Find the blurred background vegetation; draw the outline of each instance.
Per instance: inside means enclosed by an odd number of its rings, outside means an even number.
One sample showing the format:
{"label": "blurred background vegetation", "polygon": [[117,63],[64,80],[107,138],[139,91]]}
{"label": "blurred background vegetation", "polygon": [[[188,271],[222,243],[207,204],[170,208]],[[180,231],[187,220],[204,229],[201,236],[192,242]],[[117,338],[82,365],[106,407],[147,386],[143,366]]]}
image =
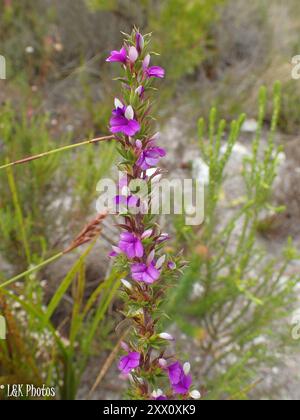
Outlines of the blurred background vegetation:
{"label": "blurred background vegetation", "polygon": [[[298,342],[291,339],[291,317],[299,302],[299,227],[300,205],[298,194],[300,158],[299,131],[300,83],[291,79],[291,58],[299,53],[300,5],[297,0],[163,0],[0,0],[0,52],[7,60],[7,80],[0,80],[0,163],[10,161],[106,133],[113,100],[119,86],[111,81],[119,70],[104,63],[108,52],[119,47],[123,38],[121,31],[130,32],[134,24],[144,32],[153,32],[153,49],[161,54],[155,61],[167,69],[167,79],[161,84],[156,107],[163,142],[169,152],[167,167],[171,176],[195,176],[206,180],[206,221],[200,230],[188,228],[178,217],[162,221],[173,233],[176,247],[182,248],[190,265],[176,288],[172,292],[166,308],[170,317],[170,326],[188,354],[193,355],[197,383],[201,383],[203,396],[208,399],[287,398],[300,399]],[[0,294],[0,311],[8,319],[9,340],[0,342],[0,383],[15,382],[45,383],[57,386],[59,398],[121,398],[123,388],[115,385],[116,370],[113,361],[120,336],[117,289],[119,280],[112,274],[106,255],[118,233],[112,220],[107,220],[101,238],[94,247],[75,252]],[[111,174],[116,155],[113,144],[100,144],[50,157],[0,173],[0,279],[4,281],[64,249],[95,212],[96,186],[100,178]],[[93,393],[88,394],[100,371],[99,384]]]}

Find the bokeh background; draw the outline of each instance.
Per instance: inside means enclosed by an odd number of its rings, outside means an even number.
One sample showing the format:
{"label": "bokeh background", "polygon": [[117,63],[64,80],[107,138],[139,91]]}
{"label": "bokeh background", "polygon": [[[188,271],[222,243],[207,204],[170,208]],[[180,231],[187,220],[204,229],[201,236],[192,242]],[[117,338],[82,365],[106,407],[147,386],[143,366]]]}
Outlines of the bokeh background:
{"label": "bokeh background", "polygon": [[[188,355],[205,399],[300,399],[299,341],[293,332],[300,319],[295,312],[299,308],[300,200],[298,190],[300,175],[300,81],[291,79],[292,57],[300,53],[300,5],[298,0],[139,0],[0,0],[0,54],[6,58],[7,80],[0,80],[0,164],[107,133],[112,104],[120,86],[111,79],[118,76],[119,67],[105,63],[109,51],[120,47],[124,32],[129,33],[135,24],[144,33],[153,32],[153,50],[159,52],[155,63],[166,68],[167,77],[159,86],[155,109],[162,142],[168,151],[166,168],[172,176],[205,179],[208,193],[205,224],[199,228],[186,227],[179,217],[171,217],[161,221],[173,234],[173,248],[182,249],[190,265],[167,301],[168,327],[177,338],[178,349]],[[14,381],[53,384],[59,389],[58,398],[121,399],[127,383],[119,379],[115,361],[118,343],[124,329],[117,290],[111,295],[110,263],[106,255],[119,234],[113,219],[106,219],[101,240],[80,260],[81,248],[13,286],[10,291],[17,299],[0,290],[0,311],[8,320],[8,340],[0,342],[0,384]],[[66,152],[0,173],[0,279],[4,281],[64,249],[95,213],[96,185],[103,176],[116,176],[116,151],[113,144],[102,144]],[[209,133],[201,129],[200,117],[209,122],[224,120],[228,125],[219,139],[223,147],[213,156],[206,147]],[[240,133],[230,139],[230,123],[242,113],[246,114]],[[75,323],[74,307],[86,308],[81,325]],[[272,122],[278,109],[278,80],[281,85],[281,106],[276,129]],[[247,178],[247,162],[252,164],[253,179]],[[51,303],[47,324],[40,319]],[[92,330],[89,340],[80,333]],[[97,386],[90,392],[97,378]]]}

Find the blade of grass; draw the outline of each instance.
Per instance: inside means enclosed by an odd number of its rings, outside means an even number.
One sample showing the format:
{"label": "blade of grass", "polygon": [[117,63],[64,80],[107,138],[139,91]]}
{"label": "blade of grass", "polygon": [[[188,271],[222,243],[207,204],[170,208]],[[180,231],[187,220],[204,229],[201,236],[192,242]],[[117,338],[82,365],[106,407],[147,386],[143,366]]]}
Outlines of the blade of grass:
{"label": "blade of grass", "polygon": [[22,273],[21,273],[13,278],[0,284],[0,289],[2,289],[8,286],[25,277],[39,270],[49,264],[53,262],[63,256],[64,254],[62,251],[54,256],[48,259],[37,265]]}
{"label": "blade of grass", "polygon": [[13,166],[22,164],[26,163],[48,156],[64,151],[71,150],[75,148],[89,144],[94,144],[103,141],[111,140],[115,139],[115,135],[111,135],[107,136],[96,138],[90,140],[86,140],[73,144],[65,146],[45,152],[41,153],[37,155],[31,156],[18,160],[14,162],[8,162],[0,167],[0,170],[9,168]]}
{"label": "blade of grass", "polygon": [[27,261],[30,266],[31,260],[31,254],[29,244],[27,238],[25,226],[24,219],[20,203],[17,189],[12,169],[9,167],[7,167],[7,173],[9,185],[12,196],[14,206],[21,236],[21,238],[23,245]]}
{"label": "blade of grass", "polygon": [[57,307],[61,301],[64,295],[70,286],[80,268],[82,263],[89,253],[90,253],[94,246],[95,242],[93,242],[75,263],[72,268],[62,282],[54,295],[47,308],[45,316],[45,322],[49,320],[53,314]]}

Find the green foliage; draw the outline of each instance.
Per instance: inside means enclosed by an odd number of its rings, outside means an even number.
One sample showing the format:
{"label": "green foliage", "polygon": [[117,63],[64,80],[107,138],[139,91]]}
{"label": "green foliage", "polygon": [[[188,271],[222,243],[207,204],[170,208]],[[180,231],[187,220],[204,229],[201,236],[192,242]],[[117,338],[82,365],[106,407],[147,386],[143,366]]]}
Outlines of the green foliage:
{"label": "green foliage", "polygon": [[[283,250],[281,259],[269,257],[263,247],[257,244],[257,226],[265,211],[281,211],[271,206],[271,193],[277,170],[279,149],[274,143],[274,135],[278,120],[280,104],[280,87],[277,83],[274,90],[273,115],[267,143],[262,142],[262,129],[266,108],[266,91],[263,87],[260,92],[259,115],[259,126],[252,144],[252,154],[244,159],[242,174],[244,182],[245,195],[238,206],[234,206],[229,219],[222,223],[220,219],[221,204],[226,167],[237,139],[244,116],[231,124],[225,150],[221,145],[226,126],[224,121],[217,122],[215,108],[211,111],[207,140],[204,120],[199,120],[200,151],[210,169],[210,179],[205,200],[206,214],[206,221],[199,232],[192,229],[185,231],[186,257],[191,263],[181,280],[177,288],[172,290],[167,305],[167,311],[171,319],[175,318],[186,333],[192,335],[199,343],[199,356],[201,360],[200,374],[209,399],[238,398],[244,399],[252,389],[251,384],[258,380],[259,367],[275,361],[275,354],[281,353],[291,340],[289,328],[284,325],[296,298],[295,288],[299,280],[298,276],[286,274],[291,262],[300,257],[290,241]],[[195,284],[200,288],[201,297],[193,297],[192,291]],[[274,335],[274,325],[279,333]],[[178,233],[183,238],[180,229]]]}
{"label": "green foliage", "polygon": [[[92,292],[88,300],[85,299],[86,291],[86,274],[85,261],[93,247],[93,243],[75,263],[58,288],[47,306],[43,304],[44,299],[43,289],[34,276],[30,280],[35,293],[30,297],[27,290],[20,287],[17,294],[6,290],[0,292],[0,308],[7,321],[8,329],[8,340],[0,342],[0,384],[15,383],[32,383],[38,386],[42,384],[56,388],[58,398],[65,400],[75,400],[83,372],[93,351],[95,339],[100,338],[100,326],[107,314],[107,310],[119,287],[122,274],[111,273],[104,281],[99,282],[99,286]],[[66,294],[71,289],[70,298],[72,302],[72,308],[67,317],[69,321],[67,326],[57,325],[55,321],[56,316],[63,304],[63,300]],[[101,345],[98,340],[96,352],[100,351]],[[101,334],[105,344],[109,339]],[[106,329],[108,334],[110,330]]]}
{"label": "green foliage", "polygon": [[86,2],[89,8],[93,11],[97,10],[111,11],[116,9],[117,5],[117,0],[86,0]]}
{"label": "green foliage", "polygon": [[[2,254],[10,261],[18,265],[31,264],[30,252],[42,255],[45,250],[46,242],[45,233],[49,220],[49,213],[47,209],[49,205],[49,191],[53,188],[53,184],[60,160],[59,156],[53,156],[43,160],[37,160],[28,165],[6,173],[2,171],[0,175],[1,194],[0,219],[0,225],[2,240],[0,245]],[[10,105],[6,105],[1,109],[0,120],[0,134],[4,144],[0,154],[2,163],[7,159],[12,160],[46,151],[54,147],[55,143],[51,138],[47,126],[48,118],[43,116],[28,118],[24,113],[20,119],[18,118]]]}
{"label": "green foliage", "polygon": [[223,3],[223,0],[169,0],[161,2],[150,18],[149,25],[149,29],[155,33],[155,38],[159,45],[155,45],[155,49],[159,50],[163,58],[163,63],[166,67],[169,80],[177,80],[183,76],[192,73],[195,68],[201,63],[206,56],[206,50],[211,40],[209,33],[212,24],[217,17],[217,6]]}
{"label": "green foliage", "polygon": [[[38,263],[40,258],[44,258],[49,248],[53,248],[53,244],[62,246],[61,240],[68,234],[72,234],[84,224],[87,216],[87,210],[97,198],[96,186],[99,180],[108,173],[115,158],[115,145],[110,143],[97,146],[88,146],[75,153],[67,152],[53,155],[33,161],[29,164],[18,166],[6,173],[1,170],[0,177],[1,193],[0,204],[0,230],[2,238],[0,249],[4,257],[10,262],[14,264],[16,272],[25,268],[32,262]],[[9,103],[1,109],[0,118],[0,134],[3,144],[0,154],[1,162],[5,163],[5,159],[11,161],[45,152],[57,147],[57,143],[66,143],[71,141],[69,135],[56,141],[51,135],[48,116],[38,115],[31,117],[26,117],[25,111],[20,119]],[[74,214],[72,227],[64,222]],[[59,229],[59,239],[56,233]]]}
{"label": "green foliage", "polygon": [[[42,68],[47,55],[44,42],[47,35],[48,24],[53,22],[54,16],[54,9],[51,7],[47,7],[39,0],[33,2],[29,0],[18,1],[12,0],[9,5],[5,0],[0,0],[0,8],[1,12],[0,23],[1,21],[0,30],[1,39],[4,40],[1,47],[1,52],[6,58],[9,69],[8,73],[9,77],[14,76],[19,76],[20,71],[24,75],[24,68],[29,79],[33,76],[37,68]],[[31,54],[26,53],[26,48],[30,46],[34,49],[34,61]]]}

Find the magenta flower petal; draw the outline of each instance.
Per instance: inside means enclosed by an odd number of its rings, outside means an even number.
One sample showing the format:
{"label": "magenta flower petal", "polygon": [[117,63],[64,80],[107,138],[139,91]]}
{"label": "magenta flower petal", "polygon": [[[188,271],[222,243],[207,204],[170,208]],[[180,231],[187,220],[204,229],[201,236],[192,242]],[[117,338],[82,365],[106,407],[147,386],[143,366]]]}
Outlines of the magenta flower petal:
{"label": "magenta flower petal", "polygon": [[151,277],[153,280],[154,281],[158,280],[158,279],[160,276],[160,272],[159,270],[155,268],[154,264],[150,264],[150,266],[148,268],[147,272]]}
{"label": "magenta flower petal", "polygon": [[191,375],[186,375],[182,366],[179,362],[175,362],[167,368],[168,370],[170,382],[175,393],[180,394],[187,394],[192,384],[192,379]]}
{"label": "magenta flower petal", "polygon": [[121,358],[118,365],[119,370],[123,372],[121,373],[127,374],[131,372],[134,369],[140,366],[140,353],[136,352],[129,352],[128,355],[121,357]]}
{"label": "magenta flower petal", "polygon": [[118,245],[122,252],[130,259],[137,258],[141,258],[144,254],[144,249],[141,240],[138,238],[133,234],[128,232],[125,232],[121,234],[119,245]]}
{"label": "magenta flower petal", "polygon": [[136,163],[142,170],[146,170],[156,166],[161,158],[165,156],[166,156],[166,152],[164,149],[157,147],[151,147],[151,148],[144,150],[141,154],[139,158]]}
{"label": "magenta flower petal", "polygon": [[175,393],[180,394],[187,394],[192,384],[192,379],[191,375],[184,375],[181,380],[177,384],[173,384],[172,387]]}
{"label": "magenta flower petal", "polygon": [[171,384],[177,384],[180,380],[181,377],[184,372],[183,373],[183,369],[179,362],[175,362],[175,363],[171,365],[168,367],[169,377]]}
{"label": "magenta flower petal", "polygon": [[126,64],[127,56],[127,52],[125,47],[124,47],[119,51],[111,51],[110,56],[105,60],[108,62],[120,62],[124,64]]}
{"label": "magenta flower petal", "polygon": [[135,241],[134,246],[135,255],[139,258],[143,257],[144,253],[144,251],[142,243],[140,240],[136,240],[138,241]]}
{"label": "magenta flower petal", "polygon": [[133,119],[127,119],[125,115],[126,111],[126,107],[125,106],[122,108],[118,108],[114,110],[113,110],[111,119],[110,120],[110,130],[113,134],[118,133],[122,133],[128,136],[133,136],[138,132],[139,132],[141,127],[137,120]]}
{"label": "magenta flower petal", "polygon": [[151,66],[153,67],[149,67],[146,71],[147,77],[149,78],[153,77],[158,78],[164,78],[165,76],[165,71],[162,67],[156,66]]}
{"label": "magenta flower petal", "polygon": [[139,264],[133,264],[131,268],[131,272],[132,276],[133,279],[139,282],[143,282],[147,284],[153,284],[160,276],[160,271],[158,271],[155,267],[153,263],[152,263],[148,265],[141,263],[137,263]]}

